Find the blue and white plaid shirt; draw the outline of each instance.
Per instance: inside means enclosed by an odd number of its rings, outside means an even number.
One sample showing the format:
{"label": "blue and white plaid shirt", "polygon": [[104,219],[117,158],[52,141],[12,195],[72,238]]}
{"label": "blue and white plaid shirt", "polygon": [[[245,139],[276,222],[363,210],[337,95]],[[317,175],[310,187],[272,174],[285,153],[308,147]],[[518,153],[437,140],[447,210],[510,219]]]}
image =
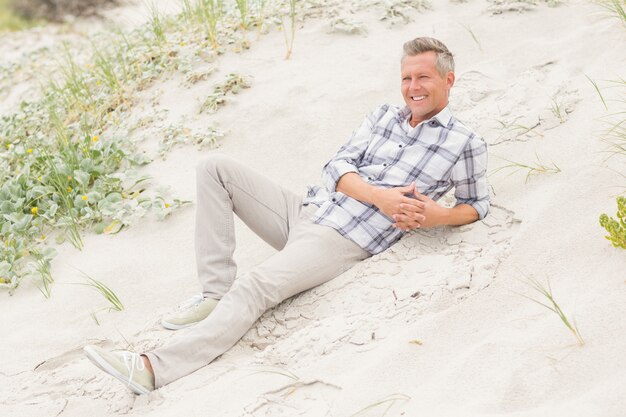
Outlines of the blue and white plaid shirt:
{"label": "blue and white plaid shirt", "polygon": [[349,140],[323,168],[322,177],[325,188],[310,185],[303,203],[320,206],[313,218],[314,223],[330,226],[372,254],[382,252],[401,238],[404,232],[392,226],[394,221],[379,211],[376,206],[354,199],[336,190],[336,185],[341,176],[349,172],[357,172],[364,181],[379,187],[397,187],[409,185],[414,181],[419,192],[437,201],[454,186],[456,204],[470,204],[477,210],[480,219],[485,217],[489,209],[489,196],[486,176],[487,160],[487,150],[486,143],[454,117],[447,107],[430,119],[422,122],[414,128],[407,124],[411,109],[390,105],[383,105],[373,112],[352,135]]}

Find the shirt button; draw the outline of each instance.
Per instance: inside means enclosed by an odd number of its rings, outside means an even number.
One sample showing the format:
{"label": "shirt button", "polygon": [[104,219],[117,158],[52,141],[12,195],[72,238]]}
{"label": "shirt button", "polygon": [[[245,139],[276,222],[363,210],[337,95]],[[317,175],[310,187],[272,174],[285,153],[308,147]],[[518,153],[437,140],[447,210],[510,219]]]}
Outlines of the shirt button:
{"label": "shirt button", "polygon": [[336,202],[336,200],[334,197],[332,198],[331,199],[332,202]]}
{"label": "shirt button", "polygon": [[431,127],[436,127],[437,125],[438,124],[434,121],[430,121],[429,124]]}
{"label": "shirt button", "polygon": [[398,147],[401,148],[402,148],[402,144],[399,144]]}
{"label": "shirt button", "polygon": [[383,166],[386,167],[389,165],[386,163],[384,163]]}
{"label": "shirt button", "polygon": [[368,177],[368,180],[372,181],[370,180],[374,179],[372,177]]}

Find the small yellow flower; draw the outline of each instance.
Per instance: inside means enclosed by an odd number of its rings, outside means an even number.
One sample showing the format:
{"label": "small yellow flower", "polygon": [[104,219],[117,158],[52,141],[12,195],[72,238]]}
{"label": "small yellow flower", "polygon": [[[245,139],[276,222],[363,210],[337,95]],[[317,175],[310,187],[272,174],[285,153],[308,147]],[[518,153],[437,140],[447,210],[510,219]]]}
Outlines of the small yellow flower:
{"label": "small yellow flower", "polygon": [[42,182],[40,181],[42,181],[42,177],[40,175],[38,178],[38,181]]}
{"label": "small yellow flower", "polygon": [[86,195],[84,195],[80,198],[84,201],[87,201],[88,200],[88,196]]}
{"label": "small yellow flower", "polygon": [[102,83],[102,81],[101,80],[97,80],[97,84],[99,87]]}
{"label": "small yellow flower", "polygon": [[46,236],[42,234],[40,237],[41,240],[45,240],[46,238]]}
{"label": "small yellow flower", "polygon": [[68,187],[67,190],[68,193],[71,193],[73,189],[71,188],[73,187]]}
{"label": "small yellow flower", "polygon": [[180,42],[180,46],[183,47],[187,44],[183,41],[184,42]]}
{"label": "small yellow flower", "polygon": [[165,208],[169,208],[170,206],[170,204],[166,203],[165,204]]}
{"label": "small yellow flower", "polygon": [[92,138],[92,139],[93,142],[97,142],[99,140],[99,136],[98,135],[94,135]]}
{"label": "small yellow flower", "polygon": [[33,149],[31,148],[30,147],[27,151],[27,153],[32,154],[33,153]]}
{"label": "small yellow flower", "polygon": [[34,215],[37,215],[38,213],[38,207],[34,206],[36,207],[32,207],[31,209],[31,213]]}
{"label": "small yellow flower", "polygon": [[72,176],[69,176],[67,177],[69,182],[70,181],[72,180]]}
{"label": "small yellow flower", "polygon": [[11,149],[13,145],[10,143],[6,145],[7,150],[8,149]]}

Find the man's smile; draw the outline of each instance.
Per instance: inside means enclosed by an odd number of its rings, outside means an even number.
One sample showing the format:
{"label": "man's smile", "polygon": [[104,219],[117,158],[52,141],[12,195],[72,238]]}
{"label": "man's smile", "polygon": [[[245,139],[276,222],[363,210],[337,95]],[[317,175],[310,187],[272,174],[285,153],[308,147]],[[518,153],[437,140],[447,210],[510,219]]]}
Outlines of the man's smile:
{"label": "man's smile", "polygon": [[411,99],[414,101],[420,101],[426,98],[427,97],[423,95],[421,96],[411,96]]}

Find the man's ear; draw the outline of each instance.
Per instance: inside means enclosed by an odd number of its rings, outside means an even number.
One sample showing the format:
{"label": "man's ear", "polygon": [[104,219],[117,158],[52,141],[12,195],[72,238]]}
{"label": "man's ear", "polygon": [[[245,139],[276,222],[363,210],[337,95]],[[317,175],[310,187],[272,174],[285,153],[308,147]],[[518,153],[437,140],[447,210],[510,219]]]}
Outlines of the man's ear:
{"label": "man's ear", "polygon": [[451,88],[454,84],[455,80],[455,76],[454,72],[450,71],[449,71],[446,78],[446,82],[448,87]]}

